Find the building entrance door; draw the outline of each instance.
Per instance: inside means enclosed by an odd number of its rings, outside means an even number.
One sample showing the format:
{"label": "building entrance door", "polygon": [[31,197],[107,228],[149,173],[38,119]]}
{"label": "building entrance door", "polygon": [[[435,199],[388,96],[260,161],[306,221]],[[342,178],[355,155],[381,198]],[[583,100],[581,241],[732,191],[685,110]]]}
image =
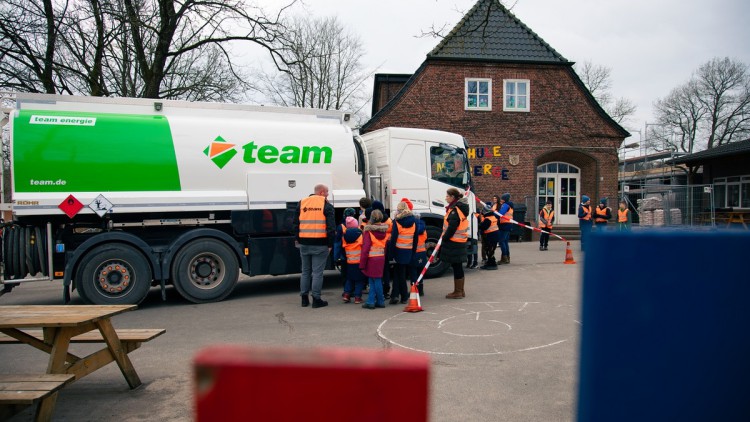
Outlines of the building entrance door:
{"label": "building entrance door", "polygon": [[537,168],[537,213],[544,205],[548,200],[552,201],[556,216],[555,220],[555,224],[560,225],[572,225],[577,224],[578,220],[577,215],[577,209],[580,186],[580,169],[570,164],[561,162],[554,162],[542,165]]}

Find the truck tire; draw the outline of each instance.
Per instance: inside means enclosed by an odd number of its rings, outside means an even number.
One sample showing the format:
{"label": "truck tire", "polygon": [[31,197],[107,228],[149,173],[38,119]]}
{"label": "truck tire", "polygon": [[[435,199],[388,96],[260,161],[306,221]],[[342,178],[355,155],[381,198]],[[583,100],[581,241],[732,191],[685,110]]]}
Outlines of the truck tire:
{"label": "truck tire", "polygon": [[130,246],[122,244],[110,244],[91,250],[82,258],[75,276],[76,286],[82,299],[86,302],[99,305],[116,304],[139,304],[144,300],[151,286],[152,276],[152,270],[145,256],[136,249]]}
{"label": "truck tire", "polygon": [[[431,226],[426,227],[427,232],[426,251],[428,260],[433,252],[442,232],[439,228]],[[437,257],[436,257],[425,274],[425,278],[436,278],[442,276],[449,267],[449,264],[443,262]]]}
{"label": "truck tire", "polygon": [[230,247],[217,239],[198,239],[189,243],[177,252],[173,261],[172,270],[172,277],[174,286],[181,296],[190,302],[199,303],[218,302],[227,297],[233,290],[238,280],[239,274],[239,264],[236,256]]}

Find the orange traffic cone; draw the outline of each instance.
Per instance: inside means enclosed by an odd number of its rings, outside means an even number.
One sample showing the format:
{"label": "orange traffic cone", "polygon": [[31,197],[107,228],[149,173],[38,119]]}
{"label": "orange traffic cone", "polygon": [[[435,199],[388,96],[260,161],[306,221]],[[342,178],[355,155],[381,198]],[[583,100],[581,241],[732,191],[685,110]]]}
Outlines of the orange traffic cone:
{"label": "orange traffic cone", "polygon": [[403,312],[419,312],[423,311],[419,297],[419,293],[416,282],[411,285],[409,301],[406,307],[404,308]]}
{"label": "orange traffic cone", "polygon": [[575,263],[570,245],[570,242],[567,242],[566,251],[566,255],[565,259],[564,264],[575,264]]}

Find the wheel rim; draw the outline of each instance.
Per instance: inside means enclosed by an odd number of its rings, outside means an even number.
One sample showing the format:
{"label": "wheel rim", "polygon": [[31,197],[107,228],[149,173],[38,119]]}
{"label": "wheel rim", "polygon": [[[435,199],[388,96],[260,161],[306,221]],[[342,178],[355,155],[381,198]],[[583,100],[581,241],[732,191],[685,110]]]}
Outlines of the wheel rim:
{"label": "wheel rim", "polygon": [[215,288],[224,281],[225,267],[224,261],[218,255],[211,253],[204,253],[195,257],[190,261],[188,274],[189,274],[190,283],[197,288],[204,290],[209,290]]}
{"label": "wheel rim", "polygon": [[99,292],[107,296],[118,297],[126,295],[130,292],[133,285],[133,267],[128,263],[121,260],[109,260],[100,264],[96,273],[97,280],[95,284]]}
{"label": "wheel rim", "polygon": [[[437,245],[437,241],[435,240],[428,239],[425,243],[426,253],[428,259],[433,254],[434,250]],[[441,264],[441,261],[438,253],[433,259],[432,264],[431,262],[431,267],[436,267]]]}

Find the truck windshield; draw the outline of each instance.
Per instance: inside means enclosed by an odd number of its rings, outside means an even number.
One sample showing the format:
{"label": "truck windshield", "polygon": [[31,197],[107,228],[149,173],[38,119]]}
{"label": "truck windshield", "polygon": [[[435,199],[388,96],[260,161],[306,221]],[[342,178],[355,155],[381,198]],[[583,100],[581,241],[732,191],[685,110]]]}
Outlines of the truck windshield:
{"label": "truck windshield", "polygon": [[466,151],[463,149],[448,145],[443,145],[439,146],[434,146],[430,148],[431,179],[463,189],[471,185],[470,175]]}

